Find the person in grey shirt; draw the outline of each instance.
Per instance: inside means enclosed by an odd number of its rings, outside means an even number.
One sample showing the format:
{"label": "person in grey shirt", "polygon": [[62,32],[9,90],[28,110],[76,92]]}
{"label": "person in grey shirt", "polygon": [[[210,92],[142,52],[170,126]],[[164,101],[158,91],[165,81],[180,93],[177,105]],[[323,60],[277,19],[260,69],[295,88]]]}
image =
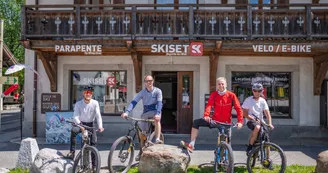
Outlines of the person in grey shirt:
{"label": "person in grey shirt", "polygon": [[[156,140],[155,143],[158,144],[163,144],[163,141],[160,140],[161,126],[161,122],[160,124],[163,103],[162,105],[163,98],[161,89],[158,88],[153,86],[154,80],[152,76],[148,75],[144,77],[145,87],[145,89],[141,90],[135,97],[131,103],[129,105],[127,109],[121,116],[125,119],[128,115],[133,109],[141,99],[142,99],[144,107],[143,109],[143,113],[141,116],[142,119],[154,118],[155,122],[155,136]],[[144,122],[140,122],[140,127],[144,134],[148,129],[147,128],[148,123]],[[136,159],[137,161],[140,157],[140,152]],[[141,141],[141,142],[143,146],[144,141]]]}
{"label": "person in grey shirt", "polygon": [[[74,109],[73,119],[76,124],[82,124],[91,127],[93,127],[93,123],[95,119],[97,120],[98,130],[99,132],[103,132],[104,130],[98,101],[92,99],[92,95],[94,90],[92,86],[85,86],[84,89],[83,95],[84,99],[79,101],[75,104]],[[72,130],[71,131],[71,139],[70,152],[67,157],[73,160],[75,155],[75,151],[76,139],[77,134],[81,133],[81,129],[79,127],[73,126]],[[92,146],[96,145],[97,138],[96,133],[96,131],[93,131],[91,142],[90,142]],[[94,163],[94,156],[92,156],[92,160]]]}

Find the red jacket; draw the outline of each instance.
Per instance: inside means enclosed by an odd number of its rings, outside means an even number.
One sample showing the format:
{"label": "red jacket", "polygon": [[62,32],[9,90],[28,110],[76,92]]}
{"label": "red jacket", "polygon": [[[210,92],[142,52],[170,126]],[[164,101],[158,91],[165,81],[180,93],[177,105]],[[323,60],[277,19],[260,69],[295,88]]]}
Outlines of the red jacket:
{"label": "red jacket", "polygon": [[238,122],[243,124],[243,118],[242,109],[240,105],[240,103],[236,96],[233,92],[227,91],[223,96],[219,95],[217,91],[213,91],[215,92],[212,92],[209,98],[208,103],[205,108],[204,117],[209,116],[210,116],[211,107],[214,106],[214,112],[212,118],[213,120],[225,123],[232,123],[232,102],[237,114],[237,116]]}

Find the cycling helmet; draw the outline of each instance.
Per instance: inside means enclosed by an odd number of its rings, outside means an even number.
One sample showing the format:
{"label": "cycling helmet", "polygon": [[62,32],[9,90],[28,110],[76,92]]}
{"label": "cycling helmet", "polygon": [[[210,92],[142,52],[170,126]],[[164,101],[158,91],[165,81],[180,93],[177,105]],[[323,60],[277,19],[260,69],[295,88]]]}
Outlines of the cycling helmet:
{"label": "cycling helmet", "polygon": [[83,88],[84,91],[88,90],[93,92],[94,91],[94,87],[92,85],[88,85]]}
{"label": "cycling helmet", "polygon": [[252,86],[252,90],[258,90],[256,91],[263,90],[263,85],[259,83],[254,83]]}

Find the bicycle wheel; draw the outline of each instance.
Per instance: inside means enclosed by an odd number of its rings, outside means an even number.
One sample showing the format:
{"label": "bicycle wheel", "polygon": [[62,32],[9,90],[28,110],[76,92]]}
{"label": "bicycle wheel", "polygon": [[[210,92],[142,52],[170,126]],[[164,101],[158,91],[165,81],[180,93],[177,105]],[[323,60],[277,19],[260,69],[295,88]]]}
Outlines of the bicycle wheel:
{"label": "bicycle wheel", "polygon": [[276,144],[269,142],[265,142],[263,145],[263,150],[262,154],[264,157],[263,161],[261,161],[261,152],[260,147],[259,145],[254,148],[249,154],[247,158],[247,168],[249,173],[256,173],[261,172],[261,169],[266,169],[266,173],[284,173],[284,172],[286,168],[286,157],[282,149]]}
{"label": "bicycle wheel", "polygon": [[98,173],[100,172],[101,164],[101,158],[99,152],[95,147],[91,146],[86,146],[83,151],[83,160],[82,157],[82,151],[79,152],[75,160],[74,161],[73,169],[73,173],[86,172],[94,173]]}
{"label": "bicycle wheel", "polygon": [[233,151],[230,145],[223,141],[222,140],[220,144],[217,148],[214,153],[215,153],[214,162],[214,173],[221,171],[229,173],[234,173],[234,164]]}
{"label": "bicycle wheel", "polygon": [[[155,139],[155,131],[153,132],[152,133],[149,138],[149,141],[154,142],[156,142],[152,139]],[[164,137],[164,136],[161,132],[160,135],[160,140],[162,140],[164,144]]]}
{"label": "bicycle wheel", "polygon": [[134,156],[134,146],[133,141],[126,136],[122,136],[115,141],[112,146],[108,157],[108,168],[110,173],[120,172],[125,173],[129,170],[132,164]]}

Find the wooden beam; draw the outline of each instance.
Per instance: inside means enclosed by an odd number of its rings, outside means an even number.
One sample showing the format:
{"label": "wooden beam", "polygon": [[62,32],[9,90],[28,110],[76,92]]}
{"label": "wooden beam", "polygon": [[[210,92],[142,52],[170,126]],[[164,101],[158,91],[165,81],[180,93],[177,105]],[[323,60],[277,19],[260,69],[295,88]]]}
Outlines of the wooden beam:
{"label": "wooden beam", "polygon": [[132,60],[133,62],[135,77],[136,82],[135,83],[136,87],[135,85],[136,91],[137,93],[142,90],[142,76],[141,78],[142,74],[142,58],[141,54],[140,54],[136,52],[132,52],[131,55]]}
{"label": "wooden beam", "polygon": [[209,56],[209,61],[210,69],[209,67],[210,79],[210,83],[209,81],[210,86],[209,88],[210,92],[212,92],[216,90],[216,78],[218,63],[219,57],[218,53],[214,52]]}
{"label": "wooden beam", "polygon": [[216,41],[215,45],[215,49],[213,51],[218,53],[219,52],[221,51],[222,45],[222,41]]}
{"label": "wooden beam", "polygon": [[227,0],[221,0],[221,4],[227,4]]}
{"label": "wooden beam", "polygon": [[312,0],[312,4],[318,4],[320,1],[321,0]]}
{"label": "wooden beam", "polygon": [[50,86],[51,92],[57,92],[57,58],[57,54],[53,52],[38,52],[38,56],[39,58],[42,62],[49,79],[50,83]]}
{"label": "wooden beam", "polygon": [[136,50],[134,48],[133,41],[126,41],[127,48],[129,52],[136,52]]}
{"label": "wooden beam", "polygon": [[315,57],[314,56],[313,67],[313,71],[314,75],[313,79],[314,79],[313,83],[314,89],[314,95],[320,95],[321,93],[321,86],[324,79],[328,70],[328,54],[324,55],[322,55]]}

